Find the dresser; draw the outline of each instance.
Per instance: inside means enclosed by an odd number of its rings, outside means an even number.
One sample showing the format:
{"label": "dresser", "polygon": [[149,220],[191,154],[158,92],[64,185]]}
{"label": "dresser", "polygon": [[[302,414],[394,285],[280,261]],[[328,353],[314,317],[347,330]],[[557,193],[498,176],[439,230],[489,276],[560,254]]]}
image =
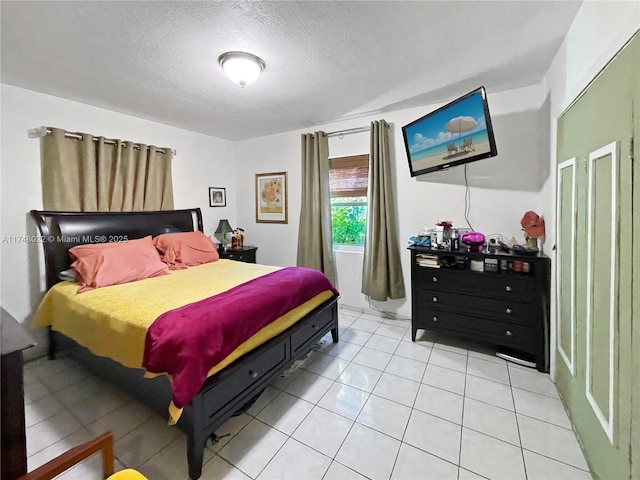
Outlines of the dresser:
{"label": "dresser", "polygon": [[27,472],[27,462],[24,403],[23,360],[22,351],[35,345],[35,342],[30,334],[14,317],[1,307],[0,312],[0,323],[1,391],[1,479],[14,480]]}
{"label": "dresser", "polygon": [[412,340],[415,341],[417,330],[422,329],[449,334],[494,345],[508,354],[535,364],[538,371],[549,372],[549,321],[550,259],[544,255],[517,255],[493,249],[486,253],[476,252],[437,250],[420,247],[409,247],[411,255],[412,303]]}

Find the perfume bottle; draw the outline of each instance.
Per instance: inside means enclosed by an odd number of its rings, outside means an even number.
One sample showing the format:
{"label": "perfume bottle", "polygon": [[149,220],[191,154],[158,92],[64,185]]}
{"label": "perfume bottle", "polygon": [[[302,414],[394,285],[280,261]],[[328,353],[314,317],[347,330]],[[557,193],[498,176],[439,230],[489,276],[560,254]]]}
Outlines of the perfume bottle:
{"label": "perfume bottle", "polygon": [[450,237],[450,250],[453,251],[457,251],[459,248],[459,233],[457,229],[454,229]]}

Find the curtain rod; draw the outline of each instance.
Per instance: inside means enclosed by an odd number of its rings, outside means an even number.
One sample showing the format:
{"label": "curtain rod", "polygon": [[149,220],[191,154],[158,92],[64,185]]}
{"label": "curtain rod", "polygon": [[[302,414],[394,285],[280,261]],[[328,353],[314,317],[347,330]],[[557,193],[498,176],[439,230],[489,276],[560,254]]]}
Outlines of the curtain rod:
{"label": "curtain rod", "polygon": [[370,130],[370,126],[362,126],[364,127],[359,127],[331,132],[327,133],[327,137],[338,136],[339,136],[341,139],[343,135],[368,131]]}
{"label": "curtain rod", "polygon": [[[31,138],[35,138],[44,137],[45,135],[49,135],[53,133],[49,128],[43,126],[38,128],[28,129],[28,136]],[[65,131],[64,136],[67,138],[73,138],[78,140],[82,140],[83,136],[81,133],[68,132]],[[132,142],[122,142],[123,149],[127,147],[127,143],[131,144],[133,149],[140,149],[140,145]],[[105,139],[104,142],[106,144],[112,145],[116,145],[119,143],[115,140]],[[168,151],[164,148],[157,148],[157,151],[164,154]],[[176,156],[178,151],[173,149],[171,151],[172,156]],[[99,137],[94,137],[91,139],[95,142],[99,141]]]}
{"label": "curtain rod", "polygon": [[335,131],[327,133],[328,138],[329,137],[336,136],[336,135],[340,137],[341,139],[343,135],[348,134],[370,131],[371,126],[362,126],[364,127],[359,127],[348,129]]}

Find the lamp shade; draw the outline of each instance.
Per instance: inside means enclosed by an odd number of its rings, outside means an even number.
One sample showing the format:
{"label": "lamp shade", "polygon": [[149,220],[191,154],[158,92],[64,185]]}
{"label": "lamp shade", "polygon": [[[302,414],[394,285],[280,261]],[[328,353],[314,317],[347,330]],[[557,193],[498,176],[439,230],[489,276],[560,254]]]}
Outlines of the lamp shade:
{"label": "lamp shade", "polygon": [[235,52],[224,52],[218,59],[219,63],[223,68],[229,78],[243,87],[254,82],[265,67],[264,61],[257,56],[244,52]]}
{"label": "lamp shade", "polygon": [[230,225],[227,219],[221,219],[216,230],[215,229],[214,235],[217,239],[224,243],[224,238],[225,234],[230,233],[234,230],[233,229]]}

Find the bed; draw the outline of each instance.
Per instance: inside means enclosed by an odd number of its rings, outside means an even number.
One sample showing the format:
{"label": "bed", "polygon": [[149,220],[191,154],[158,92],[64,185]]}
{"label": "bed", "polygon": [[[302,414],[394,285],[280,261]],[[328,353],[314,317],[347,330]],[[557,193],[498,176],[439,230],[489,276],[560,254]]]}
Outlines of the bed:
{"label": "bed", "polygon": [[[177,424],[188,436],[187,458],[190,478],[194,480],[200,478],[205,443],[223,423],[254,400],[270,381],[292,366],[295,360],[303,359],[324,334],[331,332],[333,342],[338,342],[337,291],[315,306],[307,308],[308,312],[272,337],[244,352],[230,363],[208,377],[197,393],[181,411]],[[64,286],[59,278],[59,274],[70,267],[69,248],[106,239],[135,239],[171,232],[185,232],[202,231],[202,220],[200,208],[168,211],[111,213],[30,211],[40,231],[44,253],[46,284],[48,290],[56,290]],[[119,386],[161,414],[166,415],[174,394],[166,375],[145,379],[143,369],[126,367],[117,359],[96,355],[73,339],[57,331],[55,326],[49,329],[49,358],[54,360],[57,350],[64,347],[81,360],[84,365],[101,375],[117,382]],[[235,264],[230,260],[219,260],[220,266],[225,262]],[[242,268],[249,268],[248,264],[242,264]]]}

